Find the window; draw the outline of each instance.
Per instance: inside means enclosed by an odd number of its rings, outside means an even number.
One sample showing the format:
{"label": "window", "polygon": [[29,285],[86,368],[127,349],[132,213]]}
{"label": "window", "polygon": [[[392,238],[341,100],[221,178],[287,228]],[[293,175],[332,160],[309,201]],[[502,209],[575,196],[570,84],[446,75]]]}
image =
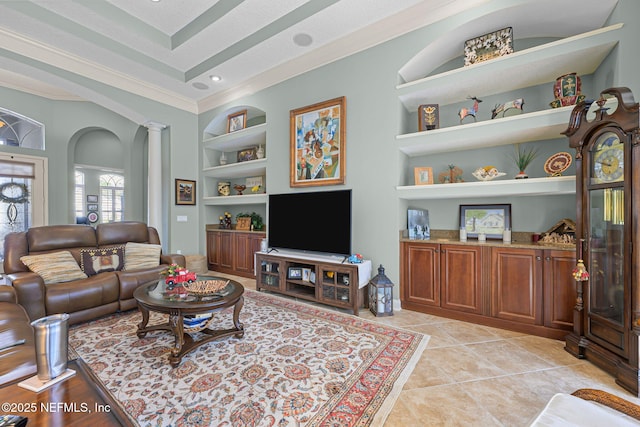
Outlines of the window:
{"label": "window", "polygon": [[40,150],[44,150],[44,125],[36,121],[6,109],[0,107],[0,145],[4,145],[11,146],[28,148]]}
{"label": "window", "polygon": [[100,199],[101,223],[122,221],[124,216],[124,178],[122,175],[112,174],[102,174],[100,177]]}
{"label": "window", "polygon": [[84,205],[85,183],[85,175],[83,172],[76,170],[75,173],[75,216],[76,218],[85,216]]}

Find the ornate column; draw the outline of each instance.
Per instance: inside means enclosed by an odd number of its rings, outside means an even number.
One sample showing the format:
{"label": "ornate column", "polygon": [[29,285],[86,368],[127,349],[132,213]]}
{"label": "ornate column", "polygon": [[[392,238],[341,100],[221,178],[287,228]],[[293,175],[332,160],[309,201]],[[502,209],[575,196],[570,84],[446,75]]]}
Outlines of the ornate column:
{"label": "ornate column", "polygon": [[155,227],[159,233],[160,241],[165,244],[162,233],[163,228],[162,205],[162,157],[161,132],[166,126],[160,123],[154,122],[148,122],[143,125],[148,128],[148,217],[147,221],[149,226]]}

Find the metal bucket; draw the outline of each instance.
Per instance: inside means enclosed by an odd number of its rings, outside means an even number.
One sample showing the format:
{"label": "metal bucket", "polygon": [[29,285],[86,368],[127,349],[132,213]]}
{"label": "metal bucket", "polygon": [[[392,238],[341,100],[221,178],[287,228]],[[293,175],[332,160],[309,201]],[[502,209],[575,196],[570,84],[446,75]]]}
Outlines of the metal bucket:
{"label": "metal bucket", "polygon": [[66,371],[68,358],[68,323],[69,315],[65,313],[44,317],[34,321],[31,324],[34,329],[37,371],[37,378],[43,382],[50,381]]}

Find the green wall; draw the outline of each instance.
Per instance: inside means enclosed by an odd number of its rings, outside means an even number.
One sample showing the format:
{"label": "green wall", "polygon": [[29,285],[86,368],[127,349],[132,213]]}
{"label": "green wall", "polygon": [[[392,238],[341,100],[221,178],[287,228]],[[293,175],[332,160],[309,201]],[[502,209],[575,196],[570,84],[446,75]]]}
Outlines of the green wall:
{"label": "green wall", "polygon": [[[164,174],[162,184],[166,223],[163,228],[165,250],[192,253],[205,251],[204,225],[216,222],[221,209],[201,204],[203,154],[200,144],[205,126],[234,106],[247,105],[265,111],[267,120],[267,188],[270,193],[290,192],[289,181],[289,110],[341,96],[347,99],[346,134],[347,169],[345,185],[311,188],[303,191],[353,188],[353,249],[378,264],[384,264],[390,280],[399,285],[399,231],[406,228],[406,207],[423,207],[429,209],[433,228],[457,229],[458,205],[462,203],[488,203],[487,199],[406,202],[397,198],[395,186],[407,184],[413,166],[429,163],[439,167],[455,162],[469,174],[475,167],[494,163],[512,173],[507,156],[509,147],[438,155],[427,158],[407,158],[396,149],[396,136],[416,126],[415,112],[406,112],[397,97],[395,87],[400,81],[398,70],[429,43],[456,28],[501,8],[509,7],[513,2],[497,0],[319,68],[198,115],[149,100],[32,60],[10,57],[40,72],[48,73],[68,83],[65,88],[92,102],[55,101],[5,88],[0,88],[3,107],[31,117],[45,124],[47,149],[44,153],[15,149],[26,154],[49,157],[49,220],[51,224],[72,222],[73,176],[72,172],[75,144],[88,130],[105,129],[121,142],[125,156],[123,167],[127,181],[127,219],[146,220],[146,129],[141,125],[150,120],[168,125],[162,134]],[[620,0],[610,19],[610,23],[625,22],[622,40],[598,70],[592,76],[582,76],[586,94],[593,96],[606,87],[621,85],[630,87],[640,100],[640,80],[638,73],[637,41],[640,37],[640,26],[633,17],[640,16],[640,1]],[[525,197],[490,199],[492,203],[512,203],[515,231],[542,231],[564,217],[575,217],[574,196],[555,196],[547,198]],[[552,92],[550,84],[516,93],[497,94],[486,99],[480,110],[488,114],[494,102],[525,96],[525,112],[550,101]],[[175,178],[198,180],[198,206],[175,206],[173,188]],[[539,159],[531,167],[532,175],[540,174],[541,163],[550,153],[567,149],[566,140],[559,138],[544,147]],[[451,105],[442,110],[449,120],[455,120],[455,111],[460,105]],[[265,212],[264,206],[247,206],[232,209]],[[188,223],[176,222],[177,215],[187,215]],[[522,47],[542,40],[520,41]],[[4,151],[12,151],[10,147],[0,147]]]}

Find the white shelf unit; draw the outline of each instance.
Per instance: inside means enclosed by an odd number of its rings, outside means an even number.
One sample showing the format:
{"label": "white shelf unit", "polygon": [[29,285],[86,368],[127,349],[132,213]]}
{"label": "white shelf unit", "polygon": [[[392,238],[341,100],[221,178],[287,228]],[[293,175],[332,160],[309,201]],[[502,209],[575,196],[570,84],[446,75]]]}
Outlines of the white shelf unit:
{"label": "white shelf unit", "polygon": [[[408,111],[415,111],[427,98],[432,102],[447,105],[465,100],[470,93],[494,94],[521,89],[551,82],[568,70],[585,75],[593,73],[617,44],[624,24],[615,24],[609,26],[541,45],[491,60],[433,75],[396,86],[398,98]],[[502,118],[395,136],[398,150],[410,157],[449,152],[493,147],[518,143],[549,140],[562,137],[561,132],[567,128],[573,106],[537,111]],[[414,186],[396,186],[398,197],[407,200],[513,196],[530,196],[575,194],[575,176],[570,176],[516,180],[501,180]]]}
{"label": "white shelf unit", "polygon": [[400,100],[407,110],[414,111],[427,99],[445,105],[463,101],[472,93],[481,93],[485,95],[496,94],[552,82],[559,76],[571,70],[579,75],[585,75],[593,73],[618,42],[624,24],[620,23],[527,49],[487,61],[448,71],[396,86]]}
{"label": "white shelf unit", "polygon": [[203,147],[206,149],[212,149],[225,152],[230,151],[237,151],[248,146],[265,144],[266,140],[266,129],[267,123],[256,125],[231,133],[224,134],[209,138],[205,138],[203,141]]}
{"label": "white shelf unit", "polygon": [[520,179],[497,180],[485,182],[481,181],[446,184],[423,185],[413,186],[400,186],[396,187],[399,199],[412,200],[472,198],[511,196],[539,196],[552,195],[575,194],[575,176],[561,176],[559,177],[551,177]]}
{"label": "white shelf unit", "polygon": [[267,204],[268,196],[265,192],[260,194],[248,194],[228,196],[223,196],[203,197],[203,204],[211,206],[230,206],[258,204]]}
{"label": "white shelf unit", "polygon": [[[266,135],[267,125],[266,121],[231,133],[226,133],[226,122],[228,115],[246,109],[247,113],[247,122],[256,117],[264,116],[264,112],[254,107],[246,106],[237,106],[214,118],[204,132],[202,143],[203,155],[203,176],[210,179],[205,180],[205,193],[203,199],[204,204],[210,206],[242,205],[259,204],[266,205],[268,196],[264,193],[251,194],[249,188],[243,196],[218,196],[217,182],[225,180],[238,180],[251,177],[262,176],[266,178],[267,162],[267,157],[259,159],[241,162],[235,162],[235,153],[244,149],[261,146],[266,150]],[[230,162],[224,165],[219,165],[219,158],[224,152]]]}
{"label": "white shelf unit", "polygon": [[254,160],[229,164],[221,166],[216,166],[203,169],[203,174],[209,177],[229,179],[236,178],[265,175],[266,173],[267,158]]}
{"label": "white shelf unit", "polygon": [[540,141],[559,138],[562,131],[566,130],[573,106],[545,110],[497,119],[471,123],[462,125],[396,136],[399,150],[410,157],[447,152],[467,150],[512,144],[518,142]]}

